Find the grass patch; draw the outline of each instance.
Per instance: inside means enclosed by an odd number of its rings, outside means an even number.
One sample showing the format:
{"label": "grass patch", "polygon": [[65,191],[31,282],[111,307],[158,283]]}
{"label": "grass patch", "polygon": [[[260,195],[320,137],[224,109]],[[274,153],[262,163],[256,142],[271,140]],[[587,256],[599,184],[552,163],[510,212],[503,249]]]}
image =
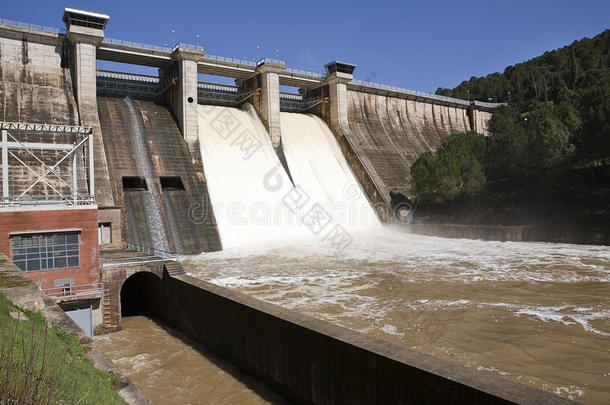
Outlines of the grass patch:
{"label": "grass patch", "polygon": [[19,280],[13,280],[0,278],[0,288],[7,287],[21,287],[29,285],[30,283],[29,281]]}
{"label": "grass patch", "polygon": [[[114,375],[95,368],[86,356],[87,348],[79,344],[76,336],[54,326],[48,326],[42,314],[17,307],[0,294],[0,404],[125,404],[113,387],[118,381],[118,377]],[[21,311],[27,316],[28,320],[16,320],[10,315],[10,311]]]}

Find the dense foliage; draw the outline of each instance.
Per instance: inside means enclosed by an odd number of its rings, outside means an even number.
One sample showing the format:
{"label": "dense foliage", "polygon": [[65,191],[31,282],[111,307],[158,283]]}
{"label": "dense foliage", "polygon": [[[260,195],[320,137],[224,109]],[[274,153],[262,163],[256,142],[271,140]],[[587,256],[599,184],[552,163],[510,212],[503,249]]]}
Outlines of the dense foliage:
{"label": "dense foliage", "polygon": [[510,101],[509,105],[495,110],[490,123],[490,137],[472,133],[454,134],[444,139],[437,153],[425,153],[412,165],[413,191],[420,199],[422,210],[428,215],[445,216],[457,222],[510,223],[536,222],[551,224],[592,225],[609,227],[610,220],[610,29],[593,38],[578,41],[568,46],[506,69],[503,74],[497,73],[463,82],[453,90],[439,89],[437,93],[455,97],[506,102]]}

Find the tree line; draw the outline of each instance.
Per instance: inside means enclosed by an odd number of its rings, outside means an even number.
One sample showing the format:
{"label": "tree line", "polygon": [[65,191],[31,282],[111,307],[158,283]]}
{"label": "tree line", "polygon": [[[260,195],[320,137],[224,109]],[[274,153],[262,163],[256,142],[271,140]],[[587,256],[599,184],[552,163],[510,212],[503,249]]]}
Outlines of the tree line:
{"label": "tree line", "polygon": [[436,153],[426,152],[411,166],[412,192],[420,201],[420,215],[457,222],[506,224],[517,223],[533,223],[603,226],[610,226],[610,29],[591,39],[584,39],[526,62],[506,68],[504,72],[468,80],[453,89],[438,89],[437,94],[466,99],[509,103],[495,110],[489,125],[489,138],[473,132],[452,134],[444,139]]}

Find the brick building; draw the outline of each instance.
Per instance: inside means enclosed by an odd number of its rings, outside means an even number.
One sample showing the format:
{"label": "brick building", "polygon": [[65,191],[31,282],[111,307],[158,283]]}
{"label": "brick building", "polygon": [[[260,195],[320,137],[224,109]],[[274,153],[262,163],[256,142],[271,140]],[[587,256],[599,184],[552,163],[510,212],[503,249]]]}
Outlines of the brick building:
{"label": "brick building", "polygon": [[0,202],[0,252],[5,254],[38,285],[41,290],[54,299],[90,336],[93,332],[93,325],[101,323],[100,304],[102,290],[100,269],[98,211],[94,196],[93,145],[91,129],[87,127],[0,122],[2,137],[0,143],[2,196]]}

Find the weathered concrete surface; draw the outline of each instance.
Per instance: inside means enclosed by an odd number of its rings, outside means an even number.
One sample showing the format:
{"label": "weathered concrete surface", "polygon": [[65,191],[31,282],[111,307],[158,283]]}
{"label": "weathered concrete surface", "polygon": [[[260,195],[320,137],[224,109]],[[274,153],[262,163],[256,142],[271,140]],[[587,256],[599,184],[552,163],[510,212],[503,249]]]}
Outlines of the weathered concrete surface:
{"label": "weathered concrete surface", "polygon": [[435,404],[570,404],[574,402],[537,389],[405,349],[311,317],[299,314],[188,276],[169,277],[166,272],[162,280],[152,278],[149,293],[142,297],[149,310],[167,322],[250,374],[263,380],[272,388],[296,403],[331,404]]}
{"label": "weathered concrete surface", "polygon": [[63,36],[30,34],[26,31],[20,32],[13,29],[7,30],[0,27],[0,120],[5,121],[27,122],[78,125],[78,112],[72,89],[72,79],[66,55],[68,49]]}
{"label": "weathered concrete surface", "polygon": [[[63,38],[53,34],[41,35],[4,29],[0,25],[0,121],[77,125],[79,120],[76,102],[73,95],[71,74],[66,62],[66,46]],[[37,177],[13,157],[9,157],[9,194],[20,195]],[[23,142],[75,143],[79,138],[72,134],[51,134],[29,133],[26,137],[17,133],[11,133]],[[54,165],[65,153],[58,151],[46,151],[37,155],[46,165]],[[57,167],[57,172],[72,185],[72,159],[68,159]],[[24,150],[14,150],[13,153],[26,163],[36,167],[41,165]],[[55,194],[44,182],[40,182],[30,193],[37,195]],[[56,181],[52,181],[54,187],[63,193],[71,194],[68,187]],[[79,191],[86,192],[84,172],[80,171]]]}
{"label": "weathered concrete surface", "polygon": [[[79,111],[80,125],[87,125],[93,128],[95,171],[96,200],[99,206],[114,207],[114,201],[111,189],[107,161],[101,134],[97,110],[96,87],[96,50],[104,36],[104,31],[97,29],[71,25],[68,32],[67,39],[72,47],[70,52],[75,92]],[[113,223],[113,227],[120,227],[120,223]]]}
{"label": "weathered concrete surface", "polygon": [[485,135],[490,135],[489,128],[489,122],[491,118],[492,113],[488,111],[485,111],[473,109],[472,112],[472,130],[481,133]]}
{"label": "weathered concrete surface", "polygon": [[326,85],[313,90],[308,90],[305,101],[310,102],[314,100],[324,100],[312,108],[310,112],[319,116],[326,122],[337,140],[343,154],[379,217],[382,222],[386,223],[392,220],[389,195],[385,195],[380,187],[381,182],[369,161],[363,158],[364,154],[352,136],[347,136],[350,132],[348,121],[347,94],[346,84],[352,76],[348,74],[334,73],[327,80]]}
{"label": "weathered concrete surface", "polygon": [[0,280],[12,280],[21,284],[13,287],[0,287],[0,292],[17,305],[27,309],[40,311],[49,323],[76,335],[81,344],[91,349],[87,354],[95,367],[119,376],[120,380],[117,391],[128,404],[137,405],[153,405],[137,388],[93,342],[91,338],[87,337],[79,327],[64,312],[52,299],[46,297],[22,271],[11,263],[4,255],[0,253]]}
{"label": "weathered concrete surface", "polygon": [[[185,254],[193,254],[208,251],[221,250],[220,240],[208,195],[206,182],[197,141],[190,146],[183,138],[175,122],[167,108],[150,101],[132,100],[145,142],[146,156],[154,172],[157,189],[161,193],[159,203],[164,228],[168,237],[170,250]],[[114,197],[122,211],[123,223],[123,239],[147,246],[154,246],[143,206],[144,201],[141,195],[144,191],[133,191],[123,192],[122,176],[144,176],[143,169],[134,157],[136,153],[131,118],[123,99],[99,97],[98,102],[99,114],[106,152],[109,160]],[[162,187],[160,176],[179,177],[185,189]]]}
{"label": "weathered concrete surface", "polygon": [[175,115],[179,127],[182,132],[183,136],[189,144],[198,141],[197,91],[197,62],[203,60],[204,52],[182,48],[178,48],[172,54],[173,68],[168,69],[168,74],[175,75],[176,81],[168,93],[167,97]]}
{"label": "weathered concrete surface", "polygon": [[397,225],[398,229],[410,233],[448,238],[472,239],[506,241],[524,241],[524,226],[498,226],[476,225],[444,224],[404,224],[402,225]]}
{"label": "weathered concrete surface", "polygon": [[137,257],[143,256],[138,252],[131,252],[123,250],[102,253],[102,260],[117,257],[123,258],[124,262],[108,262],[104,264],[102,271],[102,279],[104,286],[102,302],[103,321],[101,329],[95,331],[95,333],[104,333],[119,330],[121,326],[121,291],[126,280],[135,274],[141,272],[145,272],[155,274],[159,279],[163,276],[164,264],[162,260],[152,258],[148,260],[143,260]]}
{"label": "weathered concrete surface", "polygon": [[420,154],[426,151],[434,151],[440,146],[441,138],[455,132],[469,131],[471,128],[466,108],[444,106],[418,101],[402,99],[347,90],[349,130],[347,134],[362,153],[361,158],[364,164],[372,168],[374,172],[372,176],[376,179],[380,190],[385,196],[394,191],[410,194],[410,167]]}
{"label": "weathered concrete surface", "polygon": [[416,234],[449,238],[478,239],[484,240],[513,241],[545,242],[598,245],[610,245],[610,232],[601,230],[565,228],[538,226],[500,226],[478,225],[444,224],[407,224],[397,225],[400,230]]}

